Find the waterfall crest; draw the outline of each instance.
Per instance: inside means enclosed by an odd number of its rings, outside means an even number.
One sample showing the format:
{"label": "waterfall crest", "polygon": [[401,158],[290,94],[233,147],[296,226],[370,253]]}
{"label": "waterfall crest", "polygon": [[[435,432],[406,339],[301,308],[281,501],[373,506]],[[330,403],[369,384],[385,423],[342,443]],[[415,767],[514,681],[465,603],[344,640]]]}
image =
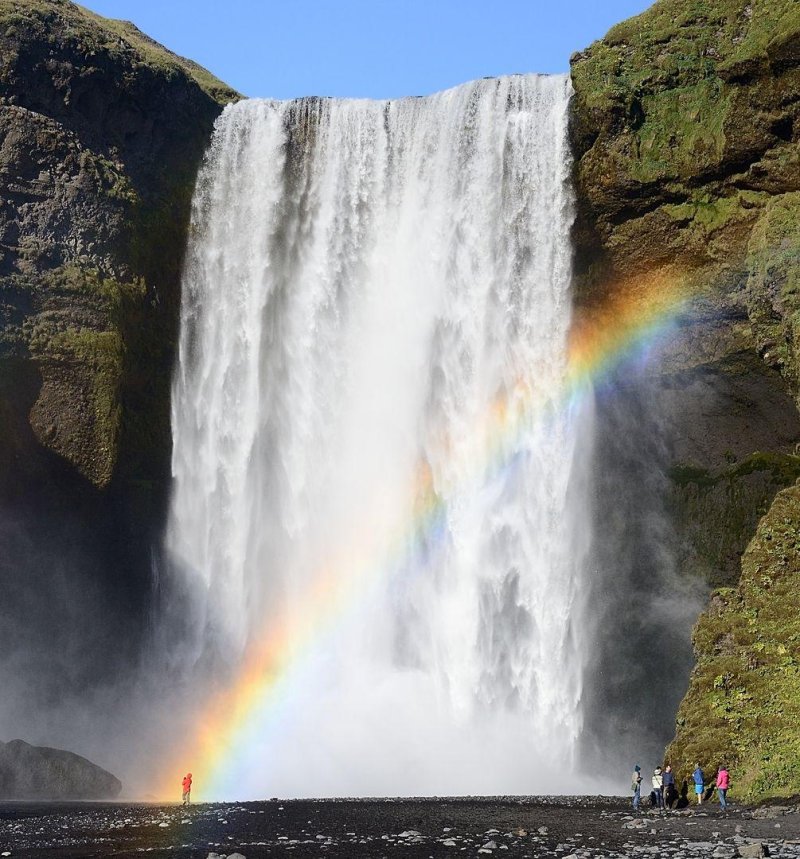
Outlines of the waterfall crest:
{"label": "waterfall crest", "polygon": [[568,77],[523,76],[477,81],[430,97],[385,102],[306,99],[289,102],[250,100],[225,108],[197,184],[184,279],[178,366],[173,391],[173,493],[166,541],[174,568],[191,592],[195,655],[231,672],[255,641],[281,629],[279,699],[249,738],[251,767],[229,773],[231,796],[554,792],[576,788],[570,774],[581,729],[581,678],[586,646],[583,581],[589,544],[586,475],[591,439],[589,410],[563,399],[570,311],[571,166],[567,139]]}

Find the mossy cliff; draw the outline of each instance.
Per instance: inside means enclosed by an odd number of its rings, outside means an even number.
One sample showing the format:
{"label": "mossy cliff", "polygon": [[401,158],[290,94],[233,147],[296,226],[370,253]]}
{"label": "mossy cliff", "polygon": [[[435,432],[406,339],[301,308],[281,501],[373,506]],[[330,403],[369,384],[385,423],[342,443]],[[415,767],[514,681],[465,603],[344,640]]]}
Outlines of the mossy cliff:
{"label": "mossy cliff", "polygon": [[800,486],[795,485],[778,493],[742,558],[740,579],[737,587],[718,589],[695,627],[693,638],[697,659],[688,692],[678,712],[678,734],[666,754],[686,771],[696,759],[710,769],[723,762],[731,767],[736,794],[753,798],[796,795],[800,781],[800,738],[796,729],[800,715],[800,513]]}
{"label": "mossy cliff", "polygon": [[681,574],[723,589],[695,630],[696,668],[679,716],[677,735],[668,753],[684,775],[698,757],[708,768],[725,758],[732,766],[740,797],[800,791],[800,751],[787,733],[793,721],[779,714],[797,708],[795,618],[800,612],[800,597],[793,582],[797,549],[791,533],[800,519],[795,482],[800,474],[798,403],[800,399],[800,56],[800,5],[792,0],[660,0],[645,13],[614,27],[605,38],[572,57],[574,97],[572,127],[578,207],[575,226],[578,311],[589,317],[618,292],[629,293],[647,303],[647,283],[680,298],[650,369],[649,392],[663,417],[665,448],[662,467]]}
{"label": "mossy cliff", "polygon": [[105,490],[114,478],[153,481],[164,475],[168,449],[168,389],[179,286],[179,273],[194,178],[216,115],[237,94],[194,64],[164,50],[128,23],[106,20],[66,0],[0,0],[0,373],[0,471],[6,484],[17,484],[41,467],[47,476],[52,464],[51,453],[92,486]]}
{"label": "mossy cliff", "polygon": [[105,20],[66,0],[0,0],[0,578],[3,593],[0,602],[0,684],[6,689],[0,722],[30,725],[30,713],[51,713],[53,701],[88,700],[89,692],[137,658],[154,590],[152,550],[163,526],[170,456],[169,395],[177,327],[181,266],[194,181],[216,117],[236,93],[198,67],[155,44],[130,24]]}

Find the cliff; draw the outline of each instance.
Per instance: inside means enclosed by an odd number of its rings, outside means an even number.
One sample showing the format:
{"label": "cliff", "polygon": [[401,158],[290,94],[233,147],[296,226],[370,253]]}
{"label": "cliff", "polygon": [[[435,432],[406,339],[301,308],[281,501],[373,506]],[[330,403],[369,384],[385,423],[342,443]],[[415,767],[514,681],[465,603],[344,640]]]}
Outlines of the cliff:
{"label": "cliff", "polygon": [[[792,580],[794,544],[789,533],[799,520],[793,485],[800,475],[798,401],[800,395],[797,340],[800,251],[800,6],[791,0],[661,0],[642,15],[615,26],[604,39],[571,58],[575,94],[572,130],[579,209],[575,230],[579,311],[589,317],[614,295],[625,294],[645,308],[666,292],[675,303],[647,382],[648,395],[660,411],[665,444],[658,463],[680,576],[724,589],[714,595],[694,634],[696,668],[678,716],[677,733],[668,753],[683,775],[700,759],[709,768],[724,760],[731,764],[740,797],[800,791],[800,756],[790,743],[772,774],[768,762],[785,739],[786,724],[776,715],[795,698],[799,653],[791,618],[800,607]],[[645,383],[632,377],[617,380],[632,389]],[[747,654],[755,641],[767,656]],[[768,537],[777,522],[782,530],[780,540]],[[768,603],[772,614],[759,620]]]}
{"label": "cliff", "polygon": [[127,23],[105,20],[66,0],[3,0],[0,4],[0,194],[0,366],[0,474],[10,483],[49,466],[43,451],[54,453],[80,477],[102,490],[119,474],[150,481],[163,475],[168,448],[168,391],[181,259],[195,173],[221,105],[238,95],[199,67],[166,51]]}
{"label": "cliff", "polygon": [[731,761],[737,795],[753,799],[796,795],[800,784],[800,745],[796,728],[800,714],[800,667],[798,663],[800,627],[800,485],[794,485],[778,493],[742,558],[740,579],[736,587],[716,590],[694,629],[693,639],[697,660],[688,691],[677,716],[677,736],[666,753],[686,769],[695,759],[713,765]]}
{"label": "cliff", "polygon": [[54,728],[46,721],[56,702],[75,713],[99,686],[114,679],[137,657],[153,597],[153,550],[163,525],[170,456],[169,397],[177,324],[181,268],[194,179],[217,116],[236,93],[202,69],[160,47],[128,23],[105,20],[66,0],[0,0],[0,559],[2,647],[0,721],[9,730],[50,737]]}

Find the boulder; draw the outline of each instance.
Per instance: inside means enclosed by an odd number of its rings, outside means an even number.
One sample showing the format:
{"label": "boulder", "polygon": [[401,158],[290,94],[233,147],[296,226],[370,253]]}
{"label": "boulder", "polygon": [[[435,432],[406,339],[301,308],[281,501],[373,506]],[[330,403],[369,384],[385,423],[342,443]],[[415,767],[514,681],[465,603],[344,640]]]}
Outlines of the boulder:
{"label": "boulder", "polygon": [[0,742],[0,799],[29,800],[33,799],[66,800],[114,799],[121,792],[122,784],[115,776],[81,756],[68,751],[45,747],[33,746],[21,740],[13,740],[7,743]]}
{"label": "boulder", "polygon": [[738,855],[744,859],[756,859],[756,857],[761,857],[768,856],[769,852],[765,845],[761,842],[755,842],[750,844],[739,846],[738,851]]}

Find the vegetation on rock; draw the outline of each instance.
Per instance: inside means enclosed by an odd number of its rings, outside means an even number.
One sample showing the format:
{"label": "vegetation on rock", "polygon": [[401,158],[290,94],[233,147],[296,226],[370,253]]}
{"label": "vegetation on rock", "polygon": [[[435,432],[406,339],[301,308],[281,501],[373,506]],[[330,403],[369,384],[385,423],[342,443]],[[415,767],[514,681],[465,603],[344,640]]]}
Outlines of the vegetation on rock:
{"label": "vegetation on rock", "polygon": [[[38,706],[31,701],[62,701],[97,687],[134,661],[146,631],[154,568],[153,552],[162,528],[169,481],[170,431],[170,381],[177,327],[181,269],[195,176],[219,112],[238,95],[203,70],[155,44],[129,24],[105,20],[66,0],[0,0],[0,479],[0,578],[3,583],[0,624],[4,632],[3,681],[10,706]],[[22,704],[12,690],[22,677],[36,677],[36,697]]]}
{"label": "vegetation on rock", "polygon": [[[8,404],[27,399],[12,390],[18,361],[30,361],[41,381],[28,416],[32,432],[25,457],[10,462],[17,481],[43,449],[55,452],[98,488],[108,487],[113,478],[157,481],[164,478],[169,447],[169,379],[177,314],[180,269],[195,173],[219,110],[238,95],[200,67],[162,48],[127,22],[107,20],[66,0],[0,0],[0,180],[7,203],[0,215],[0,374],[9,374],[3,387]],[[15,448],[23,442],[17,429]]]}
{"label": "vegetation on rock", "polygon": [[800,87],[800,10],[792,0],[662,0],[648,11],[613,28],[605,38],[572,58],[572,73],[576,96],[572,134],[578,157],[577,178],[581,202],[578,225],[580,283],[585,289],[626,273],[641,273],[640,267],[675,266],[682,273],[698,271],[694,288],[739,287],[750,231],[773,194],[800,189],[800,160],[795,139]]}
{"label": "vegetation on rock", "polygon": [[749,243],[747,297],[750,318],[752,322],[758,348],[765,361],[779,369],[792,383],[796,391],[800,391],[800,271],[800,192],[792,192],[771,197],[751,235]]}
{"label": "vegetation on rock", "polygon": [[793,0],[661,0],[644,13],[614,27],[605,38],[571,58],[575,93],[572,129],[579,208],[575,227],[577,300],[586,315],[621,288],[646,278],[663,282],[685,299],[661,356],[660,398],[672,409],[669,511],[682,541],[680,562],[685,574],[701,575],[716,591],[694,634],[697,665],[679,715],[678,734],[668,753],[685,776],[698,759],[709,769],[723,760],[732,764],[736,794],[749,798],[800,792],[800,748],[790,735],[798,702],[794,619],[800,607],[796,578],[798,505],[797,404],[800,393],[798,350],[800,247],[800,6]]}
{"label": "vegetation on rock", "polygon": [[666,753],[683,777],[687,777],[698,760],[709,770],[723,761],[729,765],[736,795],[754,800],[772,796],[796,795],[800,786],[800,742],[796,727],[800,718],[800,513],[800,486],[796,485],[779,492],[742,557],[741,578],[736,587],[719,589],[712,594],[709,606],[698,621],[693,638],[697,661],[688,692],[678,712],[676,737]]}

